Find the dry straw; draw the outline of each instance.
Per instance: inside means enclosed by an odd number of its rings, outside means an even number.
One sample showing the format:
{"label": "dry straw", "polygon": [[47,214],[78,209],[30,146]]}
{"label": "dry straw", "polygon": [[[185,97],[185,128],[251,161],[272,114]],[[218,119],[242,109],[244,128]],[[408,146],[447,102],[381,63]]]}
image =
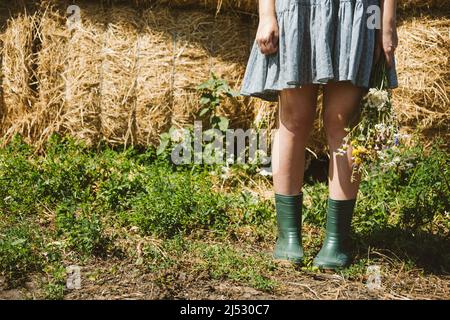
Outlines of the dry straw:
{"label": "dry straw", "polygon": [[137,44],[138,52],[136,86],[136,114],[137,136],[138,144],[145,145],[158,143],[158,135],[169,128],[172,116],[173,92],[173,77],[174,43],[173,34],[175,26],[174,18],[170,11],[166,8],[151,10],[145,10],[142,15],[140,31],[138,35]]}
{"label": "dry straw", "polygon": [[399,0],[398,2],[398,6],[402,9],[435,9],[440,9],[449,10],[450,8],[450,0]]}
{"label": "dry straw", "polygon": [[194,115],[198,110],[199,106],[198,101],[198,94],[194,87],[209,78],[212,65],[211,31],[214,27],[214,17],[201,11],[189,11],[174,11],[176,21],[174,59],[174,90],[172,123],[177,126],[181,126],[190,123]]}
{"label": "dry straw", "polygon": [[2,134],[2,130],[3,126],[2,126],[4,111],[5,113],[4,106],[3,85],[2,86],[4,76],[3,75],[3,67],[2,69],[3,61],[3,46],[4,48],[3,40],[3,36],[4,28],[6,28],[7,21],[8,19],[9,13],[6,8],[2,7],[0,7],[0,134]]}
{"label": "dry straw", "polygon": [[102,51],[102,78],[100,91],[101,129],[101,133],[104,140],[111,144],[136,144],[136,89],[137,67],[137,42],[140,20],[138,14],[132,9],[127,7],[111,8],[106,14],[109,18],[107,24],[106,32],[104,36],[104,43]]}
{"label": "dry straw", "polygon": [[33,135],[32,124],[33,120],[27,115],[30,115],[37,97],[36,88],[36,84],[33,78],[35,57],[33,51],[33,43],[34,31],[36,27],[36,15],[22,14],[16,18],[8,21],[7,27],[5,31],[2,35],[2,81],[3,95],[2,134],[8,136],[15,132],[21,132],[25,138],[31,140]]}
{"label": "dry straw", "polygon": [[[240,11],[246,13],[256,13],[258,8],[258,0],[133,0],[127,2],[132,2],[138,6],[147,5],[162,5],[167,7],[178,8],[197,7],[209,9],[214,10],[218,13],[218,12],[228,10],[233,10]],[[114,0],[108,2],[125,2],[122,0]]]}
{"label": "dry straw", "polygon": [[412,18],[404,20],[399,28],[399,37],[400,41],[397,53],[400,88],[395,90],[395,105],[403,120],[404,124],[412,127],[421,126],[423,131],[441,131],[448,136],[450,127],[449,117],[450,71],[450,35],[449,31],[450,19],[446,18],[441,19],[426,17]]}
{"label": "dry straw", "polygon": [[[138,5],[151,5],[157,3],[173,7],[199,6],[204,8],[216,10],[218,13],[222,10],[233,10],[246,13],[252,13],[254,14],[258,12],[258,0],[133,0],[134,3]],[[416,9],[450,9],[450,0],[399,0],[398,3],[399,8],[407,10]],[[119,2],[122,0],[115,0],[112,2]]]}
{"label": "dry straw", "polygon": [[60,16],[54,14],[50,11],[44,11],[38,25],[36,41],[40,42],[40,49],[37,54],[37,64],[36,75],[38,86],[38,99],[35,104],[34,111],[32,116],[35,120],[35,124],[37,135],[34,142],[36,145],[41,146],[53,132],[60,132],[64,105],[64,90],[65,84],[63,76],[64,69],[66,66],[66,48],[68,37],[68,31],[60,26],[64,23]]}
{"label": "dry straw", "polygon": [[[233,89],[239,89],[251,46],[256,32],[257,20],[249,16],[226,11],[219,13],[196,9],[172,9],[167,6],[157,6],[144,9],[116,4],[100,6],[98,1],[77,2],[81,9],[82,22],[71,30],[67,28],[65,19],[67,3],[57,2],[58,6],[48,7],[54,0],[43,2],[37,14],[22,14],[10,19],[2,35],[2,87],[4,95],[1,106],[2,134],[8,141],[14,133],[20,133],[39,147],[52,132],[67,133],[92,145],[103,139],[112,144],[157,144],[159,135],[173,125],[180,127],[192,123],[200,109],[197,85],[209,78],[211,71],[228,81]],[[411,18],[403,21],[399,29],[401,43],[397,55],[401,87],[395,91],[396,104],[405,124],[413,127],[419,124],[425,129],[448,127],[448,32],[449,20],[444,18]],[[251,125],[273,129],[277,126],[275,105],[251,98],[227,101],[220,112],[231,119],[233,127],[247,128]],[[308,147],[317,153],[324,153],[324,137],[319,115]]]}
{"label": "dry straw", "polygon": [[102,129],[101,122],[101,95],[103,71],[103,58],[105,43],[105,34],[107,17],[104,11],[99,6],[86,4],[83,11],[81,26],[74,28],[67,43],[66,55],[67,57],[64,69],[63,76],[65,81],[64,92],[63,128],[73,136],[77,138],[85,141],[89,144],[93,144],[99,141]]}

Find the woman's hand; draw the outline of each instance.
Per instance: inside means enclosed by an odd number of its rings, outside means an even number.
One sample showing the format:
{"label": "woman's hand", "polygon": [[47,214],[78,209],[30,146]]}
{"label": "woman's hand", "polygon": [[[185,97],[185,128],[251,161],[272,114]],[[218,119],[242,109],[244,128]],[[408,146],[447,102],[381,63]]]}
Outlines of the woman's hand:
{"label": "woman's hand", "polygon": [[262,16],[260,17],[258,29],[256,37],[256,41],[262,53],[268,55],[277,52],[278,48],[278,42],[279,34],[278,23],[275,15],[270,15],[266,16]]}
{"label": "woman's hand", "polygon": [[395,51],[398,45],[397,29],[395,24],[378,30],[377,39],[377,44],[375,53],[375,57],[376,61],[378,61],[382,53],[385,58],[387,67],[390,68],[392,67],[395,55]]}
{"label": "woman's hand", "polygon": [[383,0],[382,3],[382,21],[381,30],[377,30],[377,36],[375,54],[375,61],[377,62],[382,54],[384,55],[386,62],[387,67],[391,68],[393,65],[395,55],[395,51],[398,45],[398,40],[396,18],[396,0]]}

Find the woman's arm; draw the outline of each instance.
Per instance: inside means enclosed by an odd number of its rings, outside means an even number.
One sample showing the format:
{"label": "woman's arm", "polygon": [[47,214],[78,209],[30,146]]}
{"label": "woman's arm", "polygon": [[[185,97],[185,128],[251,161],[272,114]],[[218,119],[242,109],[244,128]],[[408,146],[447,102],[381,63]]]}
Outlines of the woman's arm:
{"label": "woman's arm", "polygon": [[265,16],[274,17],[275,17],[275,0],[259,0],[259,14],[260,18]]}
{"label": "woman's arm", "polygon": [[275,8],[275,0],[259,0],[259,24],[257,33],[256,37],[256,41],[260,49],[263,54],[271,54],[275,53],[278,49],[278,25],[276,17]]}
{"label": "woman's arm", "polygon": [[391,67],[394,59],[395,48],[396,49],[398,45],[397,27],[396,6],[396,0],[382,0],[380,1],[382,16],[382,20],[381,29],[378,36],[378,50],[377,57],[379,57],[381,51],[383,51],[386,61],[388,67]]}

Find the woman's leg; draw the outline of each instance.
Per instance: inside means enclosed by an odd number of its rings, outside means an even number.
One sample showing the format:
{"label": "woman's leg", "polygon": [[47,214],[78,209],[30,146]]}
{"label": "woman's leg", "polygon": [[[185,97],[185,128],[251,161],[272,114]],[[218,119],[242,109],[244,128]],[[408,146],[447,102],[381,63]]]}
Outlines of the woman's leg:
{"label": "woman's leg", "polygon": [[314,85],[310,85],[297,89],[290,89],[284,90],[280,93],[279,118],[278,129],[275,134],[272,151],[272,165],[274,189],[276,193],[287,195],[294,195],[300,193],[303,182],[305,159],[305,150],[306,142],[313,126],[316,112],[318,86]]}
{"label": "woman's leg", "polygon": [[353,124],[358,120],[360,109],[360,103],[364,93],[364,89],[355,86],[349,82],[329,82],[324,89],[324,105],[323,120],[328,144],[330,152],[329,175],[329,192],[330,198],[337,200],[346,200],[356,198],[359,186],[360,175],[356,175],[352,183],[352,161],[351,156],[352,149],[349,147],[345,156],[338,156],[337,149],[342,146],[343,139],[347,134],[345,128]]}
{"label": "woman's leg", "polygon": [[346,155],[338,155],[337,151],[347,133],[344,128],[354,125],[358,121],[360,112],[360,103],[365,91],[349,82],[329,82],[324,89],[324,107],[323,120],[330,152],[329,177],[329,193],[327,211],[327,217],[326,234],[323,246],[314,260],[314,265],[322,268],[333,269],[349,266],[351,260],[349,249],[349,238],[351,227],[351,221],[360,181],[360,174],[356,175],[352,182],[352,148],[348,148]]}
{"label": "woman's leg", "polygon": [[305,159],[305,144],[313,125],[316,107],[318,86],[311,85],[298,89],[283,90],[280,94],[279,125],[274,138],[274,143],[272,151],[272,164],[276,206],[278,234],[274,252],[274,259],[290,260],[295,263],[301,263],[303,259],[303,252],[301,234],[302,195],[301,190],[303,179]]}

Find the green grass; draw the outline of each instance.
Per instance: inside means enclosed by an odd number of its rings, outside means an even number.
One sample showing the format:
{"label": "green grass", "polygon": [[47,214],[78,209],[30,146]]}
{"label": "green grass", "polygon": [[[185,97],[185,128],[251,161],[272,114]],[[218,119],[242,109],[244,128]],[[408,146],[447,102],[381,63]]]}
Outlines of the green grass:
{"label": "green grass", "polygon": [[[69,261],[74,264],[96,258],[135,258],[151,272],[170,270],[184,263],[186,255],[194,257],[192,264],[185,266],[197,272],[203,272],[213,279],[226,279],[268,291],[274,290],[278,284],[270,277],[275,269],[268,255],[246,253],[240,249],[243,240],[248,245],[272,242],[275,236],[275,215],[273,201],[264,200],[241,188],[242,183],[258,179],[249,168],[233,166],[233,175],[239,179],[230,178],[228,192],[218,191],[217,175],[211,175],[221,169],[213,166],[174,166],[163,156],[158,156],[155,149],[113,149],[103,146],[93,150],[73,141],[55,135],[49,140],[44,153],[38,155],[18,137],[0,151],[0,275],[6,278],[10,287],[21,286],[32,274],[43,274],[47,280],[42,284],[47,298],[58,299],[64,296],[65,266]],[[430,272],[447,272],[450,261],[449,228],[449,156],[437,143],[427,151],[419,144],[403,152],[399,164],[390,170],[382,171],[377,167],[370,169],[370,174],[362,183],[353,223],[355,251],[358,257],[365,257],[369,246],[392,251],[401,259]],[[317,229],[324,226],[327,186],[321,182],[305,186],[304,224]],[[132,233],[141,239],[150,237],[158,240],[158,245],[146,242],[140,256],[136,256]],[[364,268],[363,260],[359,260],[346,273],[357,278]],[[315,251],[320,245],[320,239],[307,236],[305,246]],[[252,234],[246,238],[238,237],[243,228]],[[130,248],[122,248],[124,240]]]}
{"label": "green grass", "polygon": [[247,284],[257,289],[268,291],[274,290],[276,286],[276,282],[272,280],[268,277],[271,271],[275,270],[275,264],[266,256],[259,254],[250,255],[237,251],[233,248],[227,245],[221,244],[217,244],[207,245],[203,244],[195,248],[200,254],[201,261],[195,268],[207,271],[212,279],[227,279],[232,280],[238,283],[242,283]]}

